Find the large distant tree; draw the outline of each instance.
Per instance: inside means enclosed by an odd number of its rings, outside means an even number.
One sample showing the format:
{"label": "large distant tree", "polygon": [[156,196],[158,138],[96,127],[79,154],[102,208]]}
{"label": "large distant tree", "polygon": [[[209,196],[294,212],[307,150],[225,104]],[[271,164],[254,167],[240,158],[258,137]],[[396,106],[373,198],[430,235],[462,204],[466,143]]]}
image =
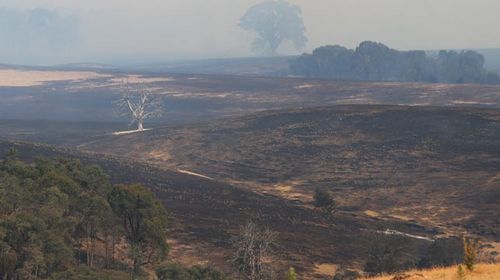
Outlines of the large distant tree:
{"label": "large distant tree", "polygon": [[257,32],[257,37],[253,43],[253,50],[266,55],[275,55],[279,46],[286,40],[291,41],[297,50],[301,50],[305,47],[307,40],[305,33],[305,28],[302,17],[300,7],[291,4],[283,0],[266,1],[249,8],[244,16],[240,20],[240,25],[243,29]]}

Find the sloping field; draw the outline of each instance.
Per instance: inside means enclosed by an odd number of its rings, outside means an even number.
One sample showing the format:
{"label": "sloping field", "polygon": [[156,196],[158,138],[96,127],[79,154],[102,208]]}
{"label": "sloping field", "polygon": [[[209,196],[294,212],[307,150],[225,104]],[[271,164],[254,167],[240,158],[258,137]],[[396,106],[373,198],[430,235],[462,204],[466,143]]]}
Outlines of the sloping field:
{"label": "sloping field", "polygon": [[327,105],[354,104],[374,104],[428,106],[500,107],[500,86],[402,83],[370,83],[294,78],[217,75],[130,73],[104,69],[63,71],[65,69],[26,69],[2,69],[5,82],[0,82],[0,95],[3,101],[0,105],[0,119],[33,119],[102,121],[123,120],[116,117],[113,103],[120,95],[120,83],[127,80],[131,83],[146,83],[149,88],[164,97],[166,114],[159,122],[168,123],[190,122],[278,109],[303,108]]}
{"label": "sloping field", "polygon": [[323,187],[332,190],[340,206],[378,219],[395,218],[404,221],[416,221],[427,226],[436,227],[450,234],[473,233],[498,241],[500,237],[500,167],[500,110],[426,107],[370,106],[335,106],[310,109],[274,111],[195,125],[163,128],[143,133],[116,137],[107,136],[79,146],[83,149],[145,160],[175,169],[186,170],[265,194],[268,193],[309,205],[314,188]]}
{"label": "sloping field", "polygon": [[419,226],[413,223],[374,219],[346,211],[340,211],[332,216],[326,215],[319,211],[274,196],[260,194],[245,190],[220,182],[145,164],[92,153],[84,153],[42,145],[4,142],[0,142],[0,151],[5,151],[12,146],[18,149],[20,157],[29,161],[40,155],[51,157],[61,156],[80,159],[86,163],[100,164],[116,183],[141,183],[152,188],[164,203],[169,213],[169,231],[168,238],[174,247],[170,259],[183,261],[187,264],[202,263],[210,263],[230,273],[230,263],[232,251],[231,238],[237,235],[240,227],[248,221],[252,221],[262,226],[267,226],[278,234],[275,262],[280,268],[287,269],[291,264],[297,268],[303,279],[321,279],[325,276],[314,270],[318,266],[344,264],[361,269],[374,242],[397,240],[405,242],[403,250],[413,262],[417,261],[432,243],[424,239],[387,235],[381,233],[387,229],[424,236],[431,238],[440,232]]}

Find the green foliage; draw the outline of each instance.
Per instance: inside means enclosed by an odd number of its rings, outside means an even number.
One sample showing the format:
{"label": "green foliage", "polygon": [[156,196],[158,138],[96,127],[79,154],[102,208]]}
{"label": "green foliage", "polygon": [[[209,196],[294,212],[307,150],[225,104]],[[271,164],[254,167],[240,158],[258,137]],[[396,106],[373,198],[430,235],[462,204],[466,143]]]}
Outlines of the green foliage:
{"label": "green foliage", "polygon": [[289,280],[297,280],[297,275],[294,267],[290,267],[288,271],[287,270],[286,279]]}
{"label": "green foliage", "polygon": [[390,48],[380,43],[364,41],[354,50],[339,46],[326,46],[315,49],[312,54],[304,54],[290,63],[291,72],[297,75],[352,80],[377,81],[406,81],[429,82],[458,83],[500,83],[500,76],[494,73],[487,72],[484,68],[485,59],[482,55],[473,51],[441,51],[436,57],[427,55],[425,51],[398,51]]}
{"label": "green foliage", "polygon": [[160,202],[156,200],[153,194],[143,186],[137,185],[125,186],[127,185],[121,185],[113,188],[109,196],[109,200],[112,210],[122,221],[126,238],[132,248],[131,255],[134,262],[134,271],[138,272],[140,266],[162,260],[166,255],[168,251],[168,247],[165,239],[166,219],[166,212]]}
{"label": "green foliage", "polygon": [[130,279],[130,275],[124,272],[108,270],[102,270],[94,269],[87,267],[79,267],[77,268],[71,269],[67,271],[56,273],[50,278],[53,280],[93,280],[97,279],[102,280],[121,280]]}
{"label": "green foliage", "polygon": [[474,267],[477,262],[477,257],[479,245],[479,241],[475,240],[469,238],[463,237],[464,258],[464,264],[469,271],[473,271]]}
{"label": "green foliage", "polygon": [[[151,261],[165,256],[167,252],[165,238],[165,210],[150,191],[141,186],[120,186],[113,188],[104,172],[98,166],[86,166],[75,160],[59,159],[54,160],[38,159],[31,164],[20,161],[17,157],[15,151],[11,151],[0,164],[0,279],[47,279],[53,277],[57,279],[125,279],[115,275],[124,275],[117,272],[103,272],[97,268],[109,268],[114,263],[113,254],[115,244],[124,236],[133,252],[141,248],[141,257]],[[133,219],[134,225],[133,234],[129,231],[131,224],[123,223],[124,214]],[[98,241],[106,248],[105,253],[96,249]],[[88,268],[82,267],[82,260]],[[137,264],[136,270],[144,261]],[[143,254],[152,252],[156,254]]]}
{"label": "green foliage", "polygon": [[161,267],[156,270],[156,274],[159,280],[222,280],[226,279],[222,273],[210,267],[200,266],[194,266],[190,268],[185,268],[178,264],[171,264]]}
{"label": "green foliage", "polygon": [[328,212],[332,212],[335,210],[336,206],[335,200],[333,198],[331,194],[331,193],[326,190],[320,188],[316,188],[315,190],[314,197],[314,206],[322,209]]}

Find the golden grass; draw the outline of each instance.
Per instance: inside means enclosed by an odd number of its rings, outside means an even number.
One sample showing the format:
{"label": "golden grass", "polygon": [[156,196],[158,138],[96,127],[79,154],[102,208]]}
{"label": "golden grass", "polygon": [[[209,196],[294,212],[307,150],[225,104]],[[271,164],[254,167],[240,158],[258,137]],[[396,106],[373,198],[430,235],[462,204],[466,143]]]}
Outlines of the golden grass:
{"label": "golden grass", "polygon": [[25,87],[41,85],[47,82],[59,81],[74,80],[82,80],[93,79],[103,77],[109,77],[109,75],[101,74],[95,72],[87,71],[39,71],[7,69],[0,69],[0,86],[19,87]]}
{"label": "golden grass", "polygon": [[110,78],[108,82],[107,86],[118,86],[125,80],[133,84],[138,83],[151,83],[173,81],[174,79],[170,77],[145,77],[138,75],[129,75],[122,77],[115,77],[110,74],[104,74],[91,71],[54,71],[32,70],[4,69],[0,69],[0,87],[26,87],[43,85],[48,82],[67,81],[77,81],[90,80],[100,78]]}
{"label": "golden grass", "polygon": [[316,264],[315,267],[314,271],[316,274],[323,275],[333,275],[337,269],[338,267],[338,265],[336,264],[324,263],[322,264]]}
{"label": "golden grass", "polygon": [[[410,277],[403,279],[408,280],[453,280],[460,280],[458,276],[458,266],[452,266],[454,267],[441,268],[437,268],[425,270],[417,270],[409,271],[402,274],[407,275]],[[465,278],[462,280],[500,280],[500,264],[480,264],[476,266],[474,271],[472,272],[467,271],[464,266]],[[364,278],[362,279],[377,280],[390,280],[394,278],[394,275],[389,275],[387,276],[382,276],[370,278]]]}
{"label": "golden grass", "polygon": [[367,210],[363,212],[365,213],[363,214],[365,214],[370,217],[380,217],[380,213],[377,212],[372,210]]}

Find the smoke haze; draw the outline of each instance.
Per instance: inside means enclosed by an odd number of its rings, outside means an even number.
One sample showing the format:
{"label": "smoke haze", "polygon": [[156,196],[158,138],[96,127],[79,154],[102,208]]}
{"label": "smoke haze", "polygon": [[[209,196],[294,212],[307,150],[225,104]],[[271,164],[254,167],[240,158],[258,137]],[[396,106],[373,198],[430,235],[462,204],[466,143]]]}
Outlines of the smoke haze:
{"label": "smoke haze", "polygon": [[[252,33],[244,31],[238,26],[239,19],[249,7],[260,2],[255,0],[109,0],[76,0],[72,1],[58,0],[5,0],[0,3],[0,63],[33,64],[51,64],[75,62],[93,62],[116,63],[122,61],[149,61],[219,57],[239,57],[252,55],[250,44],[254,38]],[[500,23],[500,2],[495,0],[344,0],[291,0],[290,2],[301,7],[309,40],[305,51],[309,51],[321,45],[336,44],[353,47],[365,40],[379,41],[398,49],[445,49],[488,48],[500,47],[500,34],[496,31]],[[279,51],[283,54],[294,54],[293,48],[285,46]]]}

